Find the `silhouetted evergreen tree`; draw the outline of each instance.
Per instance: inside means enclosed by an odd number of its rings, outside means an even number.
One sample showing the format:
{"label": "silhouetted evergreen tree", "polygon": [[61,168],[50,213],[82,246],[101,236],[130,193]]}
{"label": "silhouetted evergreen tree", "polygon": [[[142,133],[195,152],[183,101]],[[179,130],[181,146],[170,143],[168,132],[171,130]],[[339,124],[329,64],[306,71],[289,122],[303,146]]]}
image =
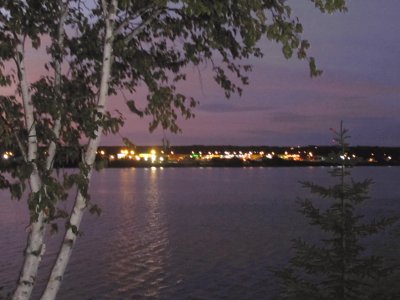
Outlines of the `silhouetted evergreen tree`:
{"label": "silhouetted evergreen tree", "polygon": [[[301,212],[308,220],[310,225],[318,227],[322,233],[323,238],[313,244],[300,238],[293,241],[293,248],[295,255],[291,258],[287,267],[276,273],[282,284],[281,299],[319,299],[400,299],[400,293],[393,291],[387,293],[378,286],[380,282],[384,283],[394,270],[386,265],[383,257],[367,254],[363,239],[383,230],[397,221],[397,217],[392,217],[368,220],[362,215],[357,212],[358,206],[368,199],[368,191],[372,181],[367,179],[359,182],[353,180],[350,173],[350,167],[346,153],[348,135],[341,122],[340,131],[334,131],[334,139],[340,148],[336,154],[331,155],[331,159],[337,161],[338,167],[329,172],[337,179],[337,183],[331,186],[324,186],[309,182],[302,182],[303,186],[313,195],[317,195],[324,202],[319,205],[314,201],[307,198],[299,198],[298,203]],[[326,208],[319,208],[328,202],[330,205]]]}

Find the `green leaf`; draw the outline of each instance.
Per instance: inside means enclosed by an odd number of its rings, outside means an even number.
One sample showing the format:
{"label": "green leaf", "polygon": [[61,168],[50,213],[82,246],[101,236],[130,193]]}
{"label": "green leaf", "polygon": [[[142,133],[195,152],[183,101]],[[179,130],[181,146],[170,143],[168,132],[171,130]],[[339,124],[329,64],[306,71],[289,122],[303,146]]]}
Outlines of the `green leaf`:
{"label": "green leaf", "polygon": [[132,100],[128,101],[126,103],[131,112],[132,112],[138,115],[139,117],[143,117],[144,113],[136,108],[135,102]]}
{"label": "green leaf", "polygon": [[97,216],[101,216],[102,212],[102,209],[97,205],[91,205],[90,209],[89,210],[90,213],[92,214],[96,214]]}
{"label": "green leaf", "polygon": [[284,55],[285,58],[288,59],[292,57],[293,51],[290,45],[289,44],[285,44],[282,49],[282,51]]}

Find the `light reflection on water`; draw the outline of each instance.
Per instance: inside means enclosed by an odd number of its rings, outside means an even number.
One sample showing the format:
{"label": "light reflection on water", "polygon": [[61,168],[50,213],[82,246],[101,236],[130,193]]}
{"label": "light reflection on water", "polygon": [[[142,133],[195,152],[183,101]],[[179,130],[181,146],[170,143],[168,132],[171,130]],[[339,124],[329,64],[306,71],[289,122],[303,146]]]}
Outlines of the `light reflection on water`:
{"label": "light reflection on water", "polygon": [[[276,292],[276,281],[270,271],[275,267],[285,265],[291,253],[291,240],[296,237],[313,234],[313,229],[306,226],[306,221],[297,211],[295,200],[304,193],[297,180],[317,181],[323,185],[331,180],[325,168],[285,168],[207,169],[108,169],[96,174],[91,188],[93,201],[102,206],[103,214],[100,218],[87,215],[82,226],[84,234],[78,241],[58,299],[273,299]],[[21,245],[26,241],[23,236],[24,218],[23,203],[13,203],[3,197],[0,203],[0,251],[0,286],[11,287],[16,277],[20,262]],[[354,168],[353,176],[363,179],[370,176],[376,182],[371,191],[371,199],[365,205],[366,215],[384,214],[399,209],[400,190],[397,183],[400,173],[400,168],[377,168]],[[55,253],[57,237],[50,240],[48,253]],[[44,261],[44,266],[49,266],[54,255]],[[40,276],[42,282],[45,277],[44,271]]]}
{"label": "light reflection on water", "polygon": [[[160,199],[157,176],[159,176],[157,170],[146,170],[144,183],[147,184],[141,188],[145,190],[145,203],[138,203],[131,197],[134,194],[132,182],[132,173],[124,172],[121,179],[121,191],[123,191],[123,197],[117,204],[119,211],[119,218],[114,221],[118,223],[119,229],[113,237],[111,244],[115,247],[112,257],[107,258],[113,262],[108,265],[109,280],[116,283],[116,290],[118,294],[123,295],[129,294],[141,298],[149,297],[157,298],[165,280],[165,266],[167,259],[167,248],[168,242],[167,231],[167,227],[165,223],[163,213],[160,208]],[[132,217],[140,220],[140,225],[132,226]],[[137,214],[138,205],[143,205],[143,214]]]}

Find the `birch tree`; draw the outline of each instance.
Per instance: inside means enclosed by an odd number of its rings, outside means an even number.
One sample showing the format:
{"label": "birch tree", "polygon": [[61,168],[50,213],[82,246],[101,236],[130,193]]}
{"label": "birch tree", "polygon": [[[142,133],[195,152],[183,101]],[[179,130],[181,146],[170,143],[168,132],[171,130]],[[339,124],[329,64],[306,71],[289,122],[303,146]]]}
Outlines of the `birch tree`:
{"label": "birch tree", "polygon": [[[29,298],[39,264],[45,249],[43,241],[45,230],[46,214],[43,209],[52,196],[51,191],[47,191],[47,177],[44,181],[43,173],[51,170],[55,155],[56,144],[54,140],[50,139],[48,144],[49,150],[47,157],[42,156],[39,149],[42,141],[38,135],[37,129],[39,125],[37,121],[37,114],[41,112],[35,109],[35,101],[29,81],[26,63],[26,40],[31,39],[33,48],[38,49],[40,42],[40,36],[46,33],[50,26],[39,15],[51,12],[51,4],[48,8],[35,3],[17,3],[11,1],[4,5],[1,17],[2,24],[2,60],[14,60],[16,71],[16,78],[12,75],[1,74],[3,86],[14,82],[17,86],[17,97],[13,96],[9,97],[2,96],[1,108],[2,118],[1,130],[3,134],[3,142],[10,147],[14,141],[18,146],[16,152],[21,154],[24,162],[12,172],[12,176],[18,178],[17,182],[11,184],[3,177],[3,186],[10,188],[12,196],[19,198],[26,180],[29,184],[30,192],[28,203],[31,213],[30,231],[26,248],[24,253],[25,257],[18,284],[14,294],[14,298]],[[61,83],[60,78],[60,59],[53,59],[55,73],[53,85],[55,89],[54,97],[58,97]],[[57,27],[57,37],[54,37],[54,43],[62,49],[63,39],[63,16]],[[60,122],[55,122],[49,129],[54,137],[58,137],[60,132]],[[60,9],[61,14],[65,15],[65,10]]]}
{"label": "birch tree", "polygon": [[[197,101],[189,95],[185,95],[178,90],[177,83],[186,80],[186,71],[189,65],[198,66],[206,63],[211,66],[213,77],[229,98],[233,92],[241,94],[243,85],[248,83],[247,73],[252,67],[242,62],[252,57],[261,58],[264,54],[259,42],[265,40],[281,44],[283,56],[288,59],[293,56],[308,62],[311,77],[320,74],[313,57],[306,55],[310,43],[302,37],[303,27],[284,0],[222,1],[192,0],[165,0],[143,1],[116,0],[82,1],[78,0],[24,1],[0,1],[0,85],[15,88],[15,93],[1,96],[0,142],[21,157],[12,168],[5,169],[11,176],[0,175],[0,187],[9,189],[14,198],[20,199],[27,186],[30,215],[27,247],[24,253],[24,261],[13,299],[28,299],[32,293],[40,262],[45,250],[45,232],[48,227],[55,228],[54,219],[66,216],[65,237],[41,299],[52,299],[56,296],[78,234],[83,214],[86,209],[99,213],[88,192],[91,175],[95,166],[96,153],[102,134],[116,133],[123,123],[123,116],[107,111],[107,102],[110,95],[122,97],[122,93],[132,95],[124,101],[131,112],[150,119],[149,130],[153,131],[158,127],[175,132],[179,131],[178,117],[191,118]],[[28,48],[47,55],[40,79],[31,80],[26,62],[30,57]],[[58,177],[52,169],[57,156],[58,162],[64,159],[79,159],[80,163],[75,173]],[[346,11],[344,0],[310,0],[322,12]],[[72,211],[65,212],[58,208],[59,202],[68,198],[71,188],[78,191]],[[136,99],[135,92],[139,85],[147,87],[147,99]]]}
{"label": "birch tree", "polygon": [[[44,4],[39,1],[6,1],[1,3],[1,63],[2,71],[0,75],[1,85],[15,88],[15,93],[1,96],[1,117],[0,122],[1,144],[19,157],[14,168],[4,169],[0,178],[1,187],[9,189],[13,198],[21,198],[26,186],[29,186],[28,204],[30,215],[28,229],[29,233],[23,263],[17,285],[12,299],[28,299],[32,291],[41,259],[45,251],[44,239],[47,225],[60,216],[67,216],[66,212],[56,208],[57,202],[66,199],[68,189],[74,185],[84,186],[81,174],[66,175],[61,179],[52,172],[57,150],[59,158],[63,156],[63,149],[67,146],[69,159],[79,154],[81,137],[95,136],[97,123],[111,122],[114,129],[119,121],[108,117],[96,109],[95,97],[89,86],[80,83],[82,74],[67,75],[69,71],[62,72],[62,66],[67,49],[65,47],[65,26],[76,18],[77,12],[69,16],[72,4],[76,6],[77,2],[56,0]],[[30,81],[29,75],[34,74],[28,67],[29,52],[36,52],[42,54],[46,53],[48,58],[43,70],[43,75],[37,81]],[[41,46],[41,40],[50,39],[49,45]],[[3,175],[8,172],[10,176]],[[108,125],[103,127],[107,130]]]}

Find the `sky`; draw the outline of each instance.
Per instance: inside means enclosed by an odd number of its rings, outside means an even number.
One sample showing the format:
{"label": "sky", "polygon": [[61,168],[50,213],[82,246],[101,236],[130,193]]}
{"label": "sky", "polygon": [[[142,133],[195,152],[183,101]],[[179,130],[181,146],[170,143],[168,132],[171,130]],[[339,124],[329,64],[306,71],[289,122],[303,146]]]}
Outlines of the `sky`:
{"label": "sky", "polygon": [[[263,58],[245,61],[253,65],[253,71],[249,74],[250,84],[244,87],[243,95],[225,99],[223,91],[214,83],[208,66],[198,68],[188,67],[188,79],[180,85],[179,91],[196,98],[200,103],[194,110],[196,118],[188,120],[178,120],[183,133],[174,134],[160,130],[148,133],[149,118],[141,118],[129,112],[123,99],[111,96],[108,107],[112,112],[116,109],[125,113],[125,125],[118,135],[102,137],[101,145],[122,145],[122,136],[139,145],[160,145],[164,137],[173,145],[275,145],[279,146],[316,145],[332,145],[331,128],[338,128],[341,120],[350,131],[350,145],[400,146],[400,19],[398,15],[400,8],[400,0],[348,0],[348,13],[322,14],[308,0],[287,0],[293,9],[293,14],[299,18],[304,28],[303,38],[308,39],[312,45],[308,54],[315,57],[319,68],[323,70],[323,75],[317,78],[310,78],[307,62],[284,58],[278,45],[265,40],[259,45],[265,54]],[[42,74],[44,59],[32,50],[33,59],[29,60],[30,79],[35,80]],[[139,87],[136,94],[125,96],[130,99],[145,99],[144,91]]]}
{"label": "sky", "polygon": [[[103,137],[102,145],[114,145],[121,144],[121,136],[126,137],[138,145],[160,144],[163,137],[167,138],[171,145],[298,145],[329,145],[333,143],[330,128],[338,128],[341,120],[350,131],[352,145],[400,146],[400,19],[398,15],[400,8],[400,0],[353,0],[348,3],[349,12],[325,15],[316,10],[309,1],[290,0],[294,15],[298,16],[304,27],[303,37],[311,42],[310,54],[316,58],[318,66],[325,73],[319,78],[310,78],[307,62],[294,59],[284,59],[278,46],[264,41],[261,45],[266,55],[261,59],[251,60],[253,71],[250,75],[250,84],[245,86],[243,95],[225,99],[223,93],[213,81],[207,67],[200,67],[200,71],[193,68],[188,68],[188,79],[181,87],[182,91],[194,96],[201,102],[194,112],[196,117],[190,120],[181,120],[179,124],[183,131],[180,135],[159,130],[151,134],[147,131],[149,119],[139,119],[133,114],[126,114],[126,124],[119,135]],[[119,106],[117,99],[112,99],[110,108],[123,108]]]}

